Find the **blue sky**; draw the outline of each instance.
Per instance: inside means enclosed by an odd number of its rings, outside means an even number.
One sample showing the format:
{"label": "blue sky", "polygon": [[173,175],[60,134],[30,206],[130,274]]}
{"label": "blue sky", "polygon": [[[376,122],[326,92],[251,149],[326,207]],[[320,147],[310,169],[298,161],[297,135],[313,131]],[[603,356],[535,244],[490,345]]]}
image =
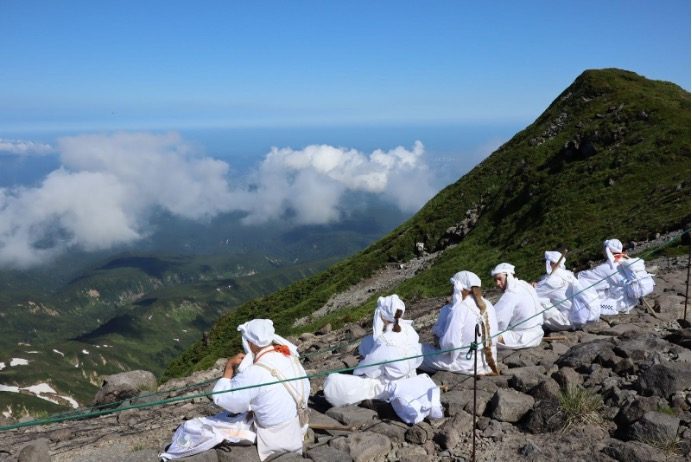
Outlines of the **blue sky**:
{"label": "blue sky", "polygon": [[528,124],[586,68],[613,67],[629,69],[650,78],[672,81],[690,90],[690,2],[685,0],[654,1],[438,1],[434,2],[386,1],[96,1],[2,0],[0,10],[0,134],[50,130],[54,131],[181,129],[212,127],[283,127],[410,124],[493,123]]}

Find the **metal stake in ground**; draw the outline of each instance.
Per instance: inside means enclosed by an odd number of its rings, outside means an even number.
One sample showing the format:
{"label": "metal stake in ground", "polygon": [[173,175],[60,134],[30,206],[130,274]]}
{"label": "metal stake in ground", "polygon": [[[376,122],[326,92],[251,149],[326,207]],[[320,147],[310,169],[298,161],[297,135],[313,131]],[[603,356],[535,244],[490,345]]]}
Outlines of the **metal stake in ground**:
{"label": "metal stake in ground", "polygon": [[686,283],[686,287],[685,302],[684,307],[683,318],[686,322],[687,320],[687,309],[689,297],[690,277],[690,265],[692,258],[692,254],[690,254],[688,258],[688,267]]}
{"label": "metal stake in ground", "polygon": [[479,324],[476,324],[475,328],[474,337],[474,363],[473,386],[473,415],[472,438],[472,454],[471,461],[475,462],[476,458],[475,456],[476,442],[476,428],[477,384],[478,375],[477,374],[477,365],[478,345],[478,341],[481,334],[481,329]]}

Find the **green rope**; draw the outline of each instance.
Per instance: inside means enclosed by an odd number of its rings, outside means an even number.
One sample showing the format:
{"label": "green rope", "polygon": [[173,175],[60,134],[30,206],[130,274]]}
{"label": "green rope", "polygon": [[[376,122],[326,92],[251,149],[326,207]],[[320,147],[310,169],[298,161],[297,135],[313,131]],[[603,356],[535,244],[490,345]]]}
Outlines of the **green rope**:
{"label": "green rope", "polygon": [[[129,400],[125,400],[98,406],[87,412],[76,412],[69,414],[59,414],[51,417],[8,425],[0,426],[0,432],[21,428],[95,417],[122,412],[127,410],[161,406],[167,404],[236,391],[273,385],[292,381],[316,378],[335,373],[341,373],[371,367],[430,356],[435,356],[468,348],[466,358],[470,359],[473,351],[479,349],[480,344],[472,341],[470,344],[448,349],[437,350],[433,352],[425,353],[378,362],[365,364],[359,364],[355,366],[329,370],[292,378],[279,380],[214,392],[205,392],[189,395],[174,397],[151,402],[130,404],[125,406],[113,407]],[[567,298],[559,301],[549,306],[532,316],[523,320],[490,337],[497,337],[510,330],[542,314],[550,309],[557,308],[557,305],[590,288],[595,286],[619,272],[616,271]],[[159,395],[191,388],[195,388],[219,379],[212,379],[198,383],[141,396],[136,398]],[[673,239],[661,245],[643,253],[637,258],[641,258],[664,248],[679,239]],[[107,406],[110,409],[99,409]]]}

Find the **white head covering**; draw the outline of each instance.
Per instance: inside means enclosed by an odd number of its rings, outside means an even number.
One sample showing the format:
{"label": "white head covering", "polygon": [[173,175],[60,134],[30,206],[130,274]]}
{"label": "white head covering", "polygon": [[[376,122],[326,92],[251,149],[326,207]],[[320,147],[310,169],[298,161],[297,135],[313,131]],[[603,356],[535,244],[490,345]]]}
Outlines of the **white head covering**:
{"label": "white head covering", "polygon": [[509,290],[515,278],[514,279],[515,270],[515,266],[509,263],[500,263],[490,272],[493,277],[499,274],[505,273],[506,277],[506,283],[505,290]]}
{"label": "white head covering", "polygon": [[384,326],[384,322],[395,322],[395,315],[397,310],[402,310],[402,316],[405,309],[405,303],[395,294],[385,297],[379,297],[377,303],[377,307],[374,314],[373,323],[373,338],[376,339],[383,334]]}
{"label": "white head covering", "polygon": [[455,304],[462,299],[460,294],[461,290],[470,290],[474,286],[481,287],[481,280],[476,274],[469,271],[460,271],[453,276],[450,280],[454,288],[452,298],[453,296],[453,304]]}
{"label": "white head covering", "polygon": [[273,343],[280,345],[284,345],[288,347],[292,355],[299,356],[298,351],[296,346],[284,338],[276,334],[272,320],[268,319],[255,319],[238,326],[237,330],[242,334],[242,343],[246,356],[238,367],[238,371],[242,371],[254,363],[254,356],[249,346],[248,341],[261,348],[271,345]]}
{"label": "white head covering", "polygon": [[613,253],[622,253],[623,246],[620,240],[616,239],[610,239],[604,241],[604,249],[608,260],[612,268],[616,267],[615,266],[615,258]]}
{"label": "white head covering", "polygon": [[[551,275],[552,269],[550,263],[557,263],[563,255],[559,252],[555,251],[546,251],[544,255],[545,255],[546,265],[546,273]],[[560,263],[560,268],[565,269],[565,258]]]}

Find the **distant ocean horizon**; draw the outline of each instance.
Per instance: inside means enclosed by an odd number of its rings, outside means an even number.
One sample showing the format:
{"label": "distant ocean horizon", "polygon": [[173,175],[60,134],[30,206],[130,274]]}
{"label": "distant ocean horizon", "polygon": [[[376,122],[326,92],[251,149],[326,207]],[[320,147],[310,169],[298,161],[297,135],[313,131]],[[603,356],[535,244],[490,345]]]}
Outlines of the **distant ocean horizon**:
{"label": "distant ocean horizon", "polygon": [[[389,150],[399,146],[410,149],[416,141],[421,141],[425,147],[426,162],[435,175],[436,185],[440,188],[458,179],[527,125],[519,122],[476,123],[342,126],[301,127],[213,128],[176,129],[166,130],[124,130],[148,132],[179,132],[185,142],[192,143],[201,154],[227,162],[231,168],[231,177],[243,176],[258,166],[272,147],[301,149],[309,145],[328,145],[358,150],[368,155],[376,149]],[[37,156],[18,156],[0,152],[0,188],[34,185],[61,164],[55,155]],[[107,133],[121,130],[54,131],[3,133],[0,138],[39,142],[53,144],[61,137],[92,133]]]}

